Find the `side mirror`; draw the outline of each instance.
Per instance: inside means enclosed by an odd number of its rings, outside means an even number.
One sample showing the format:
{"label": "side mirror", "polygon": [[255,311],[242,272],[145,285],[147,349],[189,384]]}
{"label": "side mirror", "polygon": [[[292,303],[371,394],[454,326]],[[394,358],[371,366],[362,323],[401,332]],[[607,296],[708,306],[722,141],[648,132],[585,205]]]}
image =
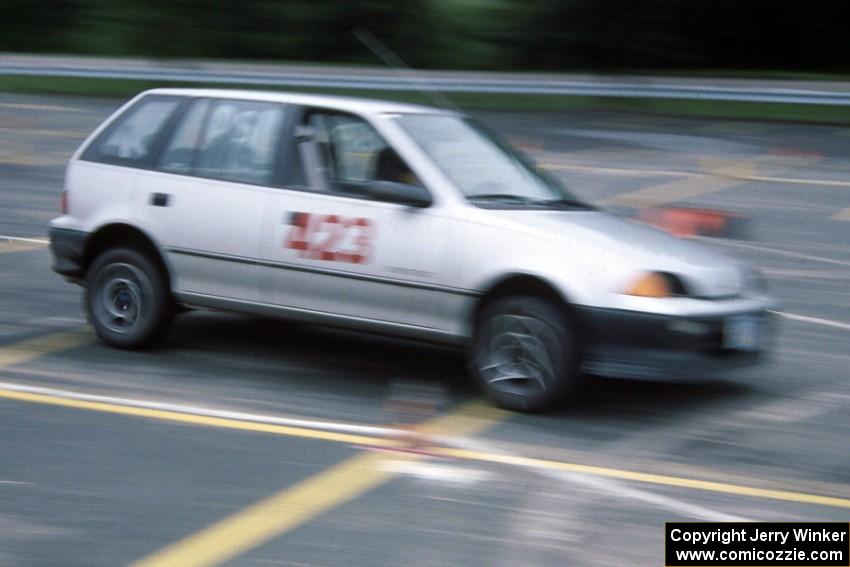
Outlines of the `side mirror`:
{"label": "side mirror", "polygon": [[370,182],[368,187],[370,196],[377,200],[401,204],[416,207],[424,208],[430,206],[433,201],[431,195],[424,187],[396,182],[375,180]]}

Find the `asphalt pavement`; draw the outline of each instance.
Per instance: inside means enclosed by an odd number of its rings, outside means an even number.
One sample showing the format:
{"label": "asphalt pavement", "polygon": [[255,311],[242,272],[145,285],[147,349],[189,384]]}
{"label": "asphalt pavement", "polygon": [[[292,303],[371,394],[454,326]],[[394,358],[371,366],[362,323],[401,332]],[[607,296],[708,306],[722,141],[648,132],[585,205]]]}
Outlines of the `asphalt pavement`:
{"label": "asphalt pavement", "polygon": [[[193,311],[180,315],[163,343],[147,352],[124,352],[101,346],[83,321],[80,291],[51,272],[44,240],[47,222],[58,213],[64,163],[81,140],[122,100],[0,94],[0,566],[199,565],[661,565],[665,520],[847,520],[850,507],[850,381],[850,130],[830,126],[702,120],[586,111],[554,114],[483,113],[479,116],[564,180],[578,196],[623,213],[650,206],[679,205],[723,209],[747,218],[747,234],[735,239],[711,239],[712,245],[760,265],[783,304],[780,335],[770,362],[726,377],[681,376],[665,381],[594,380],[579,402],[554,415],[516,415],[490,408],[468,384],[461,352],[424,344],[219,313]],[[428,438],[398,438],[391,400],[407,391],[426,392],[435,400],[435,413],[421,416]]]}

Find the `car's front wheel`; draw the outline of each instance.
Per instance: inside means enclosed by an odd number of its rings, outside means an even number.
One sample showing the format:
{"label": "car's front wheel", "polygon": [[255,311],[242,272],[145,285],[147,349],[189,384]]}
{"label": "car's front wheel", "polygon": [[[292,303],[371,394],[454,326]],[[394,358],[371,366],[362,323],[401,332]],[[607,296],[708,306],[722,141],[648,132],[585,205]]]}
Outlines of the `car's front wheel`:
{"label": "car's front wheel", "polygon": [[85,308],[99,338],[111,346],[130,349],[147,346],[164,332],[171,320],[174,311],[166,276],[148,256],[132,248],[118,248],[105,251],[97,256],[88,269],[86,277]]}
{"label": "car's front wheel", "polygon": [[579,365],[579,343],[575,327],[562,309],[550,302],[536,297],[517,296],[497,299],[485,306],[478,317],[470,360],[473,374],[481,387],[499,405],[510,410],[530,412],[545,410],[560,404],[577,391],[581,381]]}

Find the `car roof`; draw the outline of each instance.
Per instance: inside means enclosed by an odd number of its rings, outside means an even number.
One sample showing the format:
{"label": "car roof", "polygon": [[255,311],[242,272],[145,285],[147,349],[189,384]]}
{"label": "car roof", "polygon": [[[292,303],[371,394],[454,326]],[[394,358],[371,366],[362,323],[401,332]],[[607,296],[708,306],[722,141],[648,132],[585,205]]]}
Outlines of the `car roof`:
{"label": "car roof", "polygon": [[457,111],[427,106],[374,99],[343,96],[325,95],[272,91],[215,89],[168,88],[147,90],[142,94],[152,94],[194,97],[225,98],[273,102],[330,108],[354,113],[375,114],[395,113],[414,114],[445,114],[458,115]]}

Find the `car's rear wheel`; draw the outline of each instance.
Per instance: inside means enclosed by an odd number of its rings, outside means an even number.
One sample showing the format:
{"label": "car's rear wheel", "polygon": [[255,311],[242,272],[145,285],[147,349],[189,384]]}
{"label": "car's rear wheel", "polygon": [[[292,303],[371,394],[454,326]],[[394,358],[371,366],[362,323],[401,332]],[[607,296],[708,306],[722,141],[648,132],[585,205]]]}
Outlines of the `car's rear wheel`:
{"label": "car's rear wheel", "polygon": [[86,279],[85,308],[99,338],[109,345],[127,349],[140,348],[148,345],[159,337],[169,325],[174,312],[173,302],[169,290],[166,276],[148,256],[132,248],[118,248],[105,251],[95,258],[87,272]]}
{"label": "car's rear wheel", "polygon": [[472,371],[482,389],[500,406],[512,410],[529,412],[540,411],[562,404],[579,389],[581,381],[579,366],[579,343],[575,328],[563,309],[548,301],[534,297],[517,296],[497,299],[483,307],[477,321],[471,356]]}

